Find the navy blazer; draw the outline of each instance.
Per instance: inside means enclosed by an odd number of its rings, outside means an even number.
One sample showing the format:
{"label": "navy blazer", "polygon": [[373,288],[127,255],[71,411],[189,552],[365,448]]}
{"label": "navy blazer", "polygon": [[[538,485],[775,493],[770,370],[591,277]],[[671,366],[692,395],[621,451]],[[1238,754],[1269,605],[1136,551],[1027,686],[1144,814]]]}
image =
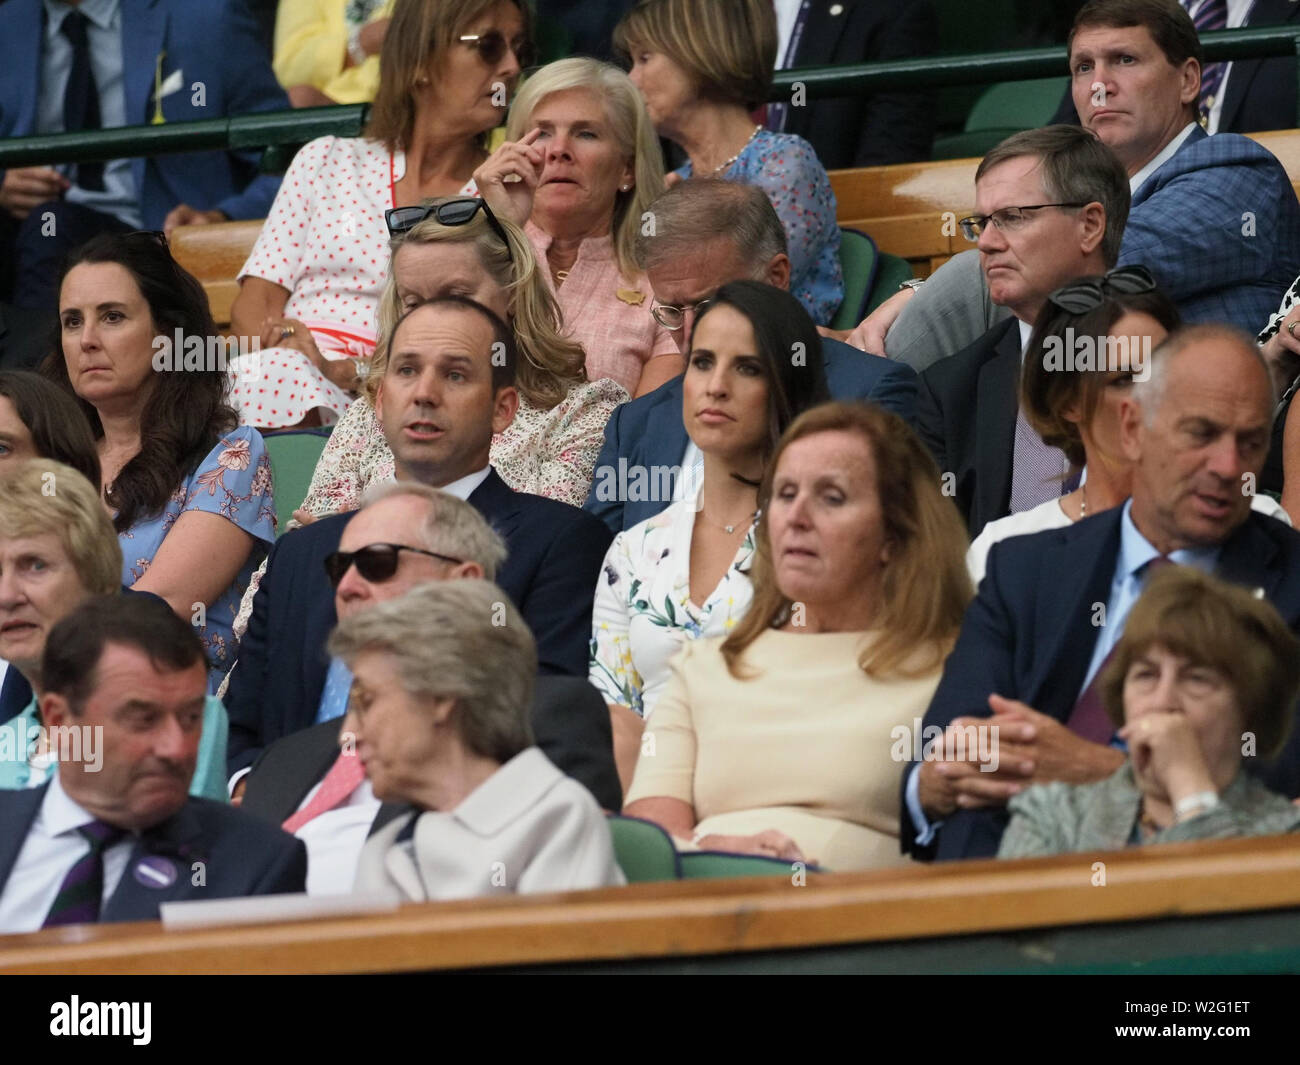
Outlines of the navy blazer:
{"label": "navy blazer", "polygon": [[953,498],[968,525],[973,540],[986,524],[1009,514],[1020,369],[1020,332],[1017,318],[997,324],[971,346],[930,366],[920,374],[915,429],[934,457],[941,473],[954,475]]}
{"label": "navy blazer", "polygon": [[[306,845],[292,836],[227,804],[191,797],[173,817],[139,835],[118,886],[102,908],[100,922],[157,920],[162,902],[305,892],[307,865]],[[49,787],[49,782],[38,788],[0,792],[0,893],[7,882]],[[145,884],[133,875],[141,859],[162,859],[176,874],[169,885]]]}
{"label": "navy blazer", "polygon": [[[611,724],[607,704],[594,687],[581,677],[537,676],[529,718],[537,747],[564,773],[585,786],[605,810],[618,811],[622,804],[622,792],[613,757]],[[341,719],[318,724],[279,739],[260,753],[248,777],[241,809],[279,825],[297,811],[302,802],[338,759]],[[370,832],[387,822],[388,813],[380,813]]]}
{"label": "navy blazer", "polygon": [[[326,642],[337,621],[333,592],[324,573],[323,559],[337,548],[351,513],[327,517],[285,535],[272,548],[225,699],[230,721],[228,762],[231,773],[251,764],[262,746],[314,723],[329,666]],[[595,585],[612,536],[602,524],[572,506],[530,494],[513,492],[493,469],[468,499],[504,539],[509,553],[496,578],[530,627],[537,642],[540,673],[586,676]]]}
{"label": "navy blazer", "polygon": [[[624,494],[639,495],[634,484],[629,492],[607,490],[606,485],[627,483],[626,471],[620,478],[619,469],[666,470],[679,467],[689,442],[682,415],[682,374],[650,393],[617,407],[606,424],[603,445],[595,467],[596,474],[584,509],[604,521],[615,534],[664,510],[671,501],[662,490],[648,493],[655,498],[621,498]],[[830,394],[834,399],[868,399],[912,422],[916,404],[917,382],[915,371],[904,364],[867,354],[840,341],[823,338],[824,370]]]}
{"label": "navy blazer", "polygon": [[[154,116],[154,81],[157,58],[164,53],[163,80],[180,70],[184,86],[161,100],[166,122],[224,118],[244,113],[289,110],[288,98],[276,81],[259,28],[240,0],[121,0],[121,25],[126,125],[148,125]],[[198,209],[222,211],[233,220],[266,218],[281,180],[277,177],[256,174],[261,152],[204,151],[134,158],[131,165],[145,229],[160,230],[166,214],[181,202]],[[44,29],[42,0],[8,0],[0,6],[0,42],[4,42],[4,62],[0,64],[0,139],[35,134]]]}
{"label": "navy blazer", "polygon": [[[1109,600],[1119,546],[1123,507],[1116,507],[1070,526],[1006,540],[992,546],[985,578],[965,616],[959,637],[922,724],[943,729],[956,717],[989,717],[988,694],[995,693],[1020,701],[1064,723],[1079,697],[1096,642],[1095,605]],[[1292,630],[1300,633],[1300,533],[1278,521],[1253,511],[1222,547],[1217,576],[1251,588],[1261,588]],[[1007,821],[1006,809],[959,811],[946,820],[929,848],[916,847],[915,830],[904,802],[901,835],[903,850],[919,858],[994,857]],[[1300,730],[1294,730],[1281,756],[1269,765],[1252,765],[1272,789],[1293,798],[1300,793]]]}
{"label": "navy blazer", "polygon": [[[802,136],[812,144],[826,170],[928,160],[934,132],[935,109],[933,93],[917,87],[841,97],[821,98],[787,109],[784,131]],[[791,67],[800,68],[849,65],[867,62],[917,58],[934,53],[939,37],[938,17],[930,0],[913,0],[905,4],[888,4],[873,0],[813,0],[808,5],[807,19]]]}

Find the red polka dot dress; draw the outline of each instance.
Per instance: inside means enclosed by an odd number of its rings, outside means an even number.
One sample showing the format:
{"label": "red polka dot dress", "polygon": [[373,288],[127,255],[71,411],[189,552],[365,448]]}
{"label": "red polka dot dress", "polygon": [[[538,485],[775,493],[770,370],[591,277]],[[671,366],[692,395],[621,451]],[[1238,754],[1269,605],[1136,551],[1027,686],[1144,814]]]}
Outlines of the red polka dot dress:
{"label": "red polka dot dress", "polygon": [[[255,247],[239,275],[257,277],[290,290],[282,317],[303,322],[310,330],[321,355],[327,359],[370,357],[376,342],[376,313],[390,258],[384,211],[394,205],[394,185],[405,173],[404,153],[390,153],[382,144],[364,139],[327,136],[310,142],[300,150],[289,167]],[[327,380],[305,355],[290,347],[271,347],[239,357],[232,368],[232,400],[244,424],[274,429],[296,424],[314,410],[330,423],[345,411],[354,398]],[[472,180],[462,192],[476,194]]]}

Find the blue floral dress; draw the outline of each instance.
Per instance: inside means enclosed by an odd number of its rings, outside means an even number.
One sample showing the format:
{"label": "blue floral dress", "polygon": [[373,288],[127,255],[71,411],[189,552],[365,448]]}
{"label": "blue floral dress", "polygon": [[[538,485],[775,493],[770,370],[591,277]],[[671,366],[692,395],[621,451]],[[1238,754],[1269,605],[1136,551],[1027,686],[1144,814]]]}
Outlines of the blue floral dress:
{"label": "blue floral dress", "polygon": [[608,702],[627,706],[647,718],[670,677],[668,662],[687,640],[726,635],[749,607],[753,595],[749,575],[754,553],[754,527],[750,529],[721,580],[700,608],[689,600],[690,551],[696,512],[694,499],[680,502],[618,534],[607,552],[595,595],[589,661],[589,680]]}
{"label": "blue floral dress", "polygon": [[[790,290],[818,325],[828,325],[844,299],[844,285],[839,257],[840,241],[836,200],[826,172],[811,145],[798,135],[760,131],[739,154],[737,160],[720,176],[727,180],[756,185],[765,190],[785,229],[792,268]],[[689,161],[677,171],[684,179],[693,176],[692,165]]]}
{"label": "blue floral dress", "polygon": [[238,427],[225,436],[178,487],[160,514],[139,521],[118,535],[123,554],[122,583],[131,587],[144,576],[165,537],[183,512],[198,511],[222,515],[256,540],[249,557],[230,586],[206,609],[205,623],[197,628],[209,658],[209,691],[213,693],[235,661],[237,646],[231,631],[235,616],[251,575],[266,554],[275,537],[275,513],[270,462],[261,434],[249,427]]}

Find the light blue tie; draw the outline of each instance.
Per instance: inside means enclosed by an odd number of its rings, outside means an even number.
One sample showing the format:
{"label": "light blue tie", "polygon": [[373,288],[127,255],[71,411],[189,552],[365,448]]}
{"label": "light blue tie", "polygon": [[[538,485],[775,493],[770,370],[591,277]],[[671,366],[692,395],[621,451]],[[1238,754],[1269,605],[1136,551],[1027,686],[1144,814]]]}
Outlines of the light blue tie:
{"label": "light blue tie", "polygon": [[341,717],[346,712],[352,679],[352,674],[340,659],[335,658],[331,661],[315,721],[319,723]]}

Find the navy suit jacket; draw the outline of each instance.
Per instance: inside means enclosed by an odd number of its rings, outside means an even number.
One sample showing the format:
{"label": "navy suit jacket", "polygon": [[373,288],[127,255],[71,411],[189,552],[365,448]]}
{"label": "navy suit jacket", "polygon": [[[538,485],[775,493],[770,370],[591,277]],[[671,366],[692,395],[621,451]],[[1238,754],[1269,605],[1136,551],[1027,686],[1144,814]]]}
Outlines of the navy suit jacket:
{"label": "navy suit jacket", "polygon": [[[934,94],[915,88],[843,97],[812,100],[799,107],[788,107],[784,129],[812,143],[823,166],[828,170],[928,160],[934,132]],[[904,4],[888,4],[873,0],[812,0],[791,68],[839,66],[866,62],[907,59],[933,54],[939,37],[938,17],[930,0],[913,0]]]}
{"label": "navy suit jacket", "polygon": [[[565,676],[538,676],[529,717],[536,744],[561,771],[585,786],[604,809],[618,811],[622,804],[621,787],[614,762],[609,709],[598,691],[584,679]],[[279,825],[298,810],[304,798],[337,761],[342,718],[318,724],[279,739],[261,753],[248,776],[241,809]],[[391,813],[382,808],[370,832],[384,825]],[[383,807],[404,808],[399,804],[385,803]]]}
{"label": "navy suit jacket", "polygon": [[1209,137],[1197,126],[1177,151],[1135,192],[1119,255],[1119,265],[1140,264],[1148,267],[1164,292],[1174,300],[1187,323],[1230,322],[1254,335],[1263,327],[1300,271],[1300,206],[1288,175],[1275,156],[1251,139],[1226,132]]}
{"label": "navy suit jacket", "polygon": [[[986,575],[963,620],[961,631],[923,722],[923,734],[931,725],[943,729],[957,717],[989,717],[988,694],[995,693],[1020,701],[1064,723],[1079,697],[1096,642],[1095,603],[1108,603],[1120,541],[1123,507],[1116,507],[1070,526],[1002,541],[991,548]],[[1216,574],[1223,579],[1252,588],[1261,588],[1292,630],[1300,633],[1300,533],[1275,519],[1253,512],[1223,545]],[[917,848],[915,827],[903,803],[901,838],[903,850],[919,858],[994,857],[1007,821],[1006,809],[959,811],[944,821],[930,847]],[[1269,765],[1251,765],[1273,789],[1292,798],[1300,793],[1300,730],[1294,730],[1282,755]]]}
{"label": "navy suit jacket", "polygon": [[[276,81],[259,28],[241,0],[121,0],[121,23],[126,125],[148,125],[154,115],[154,82],[157,57],[164,52],[163,80],[180,70],[183,88],[162,98],[162,113],[168,122],[223,118],[250,112],[289,110],[287,97]],[[260,154],[207,151],[134,158],[132,170],[145,229],[160,230],[166,214],[181,202],[203,210],[219,209],[232,219],[265,218],[281,179],[256,173]],[[35,134],[44,29],[42,0],[8,0],[0,6],[0,39],[4,62],[0,64],[0,139]]]}
{"label": "navy suit jacket", "polygon": [[987,523],[1009,514],[1020,367],[1020,332],[1017,318],[1000,323],[966,349],[931,365],[919,376],[916,431],[932,453],[941,472],[954,474],[954,499],[967,523],[973,539]]}
{"label": "navy suit jacket", "polygon": [[[191,797],[173,817],[139,835],[118,886],[102,908],[100,922],[157,920],[162,902],[305,892],[307,857],[305,845],[288,834],[226,804]],[[7,883],[50,784],[36,788],[0,792],[0,893]],[[132,875],[139,861],[147,857],[167,859],[177,874],[169,886],[144,885]],[[198,877],[196,863],[202,863],[202,877]]]}
{"label": "navy suit jacket", "polygon": [[[326,642],[337,621],[333,592],[324,573],[323,559],[336,549],[351,513],[327,517],[283,536],[272,548],[225,699],[230,721],[228,762],[231,773],[250,764],[265,744],[314,724],[329,665]],[[613,536],[602,524],[572,506],[530,494],[513,492],[493,469],[468,499],[504,539],[509,553],[496,578],[531,629],[537,642],[540,673],[586,676],[594,592],[601,564]]]}
{"label": "navy suit jacket", "polygon": [[[624,492],[603,490],[602,486],[622,481],[617,476],[619,469],[664,470],[679,466],[689,442],[682,415],[682,374],[650,393],[617,407],[605,426],[604,443],[596,464],[596,475],[584,509],[604,521],[615,534],[664,510],[672,500],[660,492],[650,492],[654,499],[623,499]],[[865,353],[839,341],[823,338],[824,370],[830,394],[834,399],[868,399],[912,422],[916,404],[917,379],[909,366]],[[615,477],[602,476],[602,470],[610,471]],[[629,494],[639,494],[634,486]]]}

